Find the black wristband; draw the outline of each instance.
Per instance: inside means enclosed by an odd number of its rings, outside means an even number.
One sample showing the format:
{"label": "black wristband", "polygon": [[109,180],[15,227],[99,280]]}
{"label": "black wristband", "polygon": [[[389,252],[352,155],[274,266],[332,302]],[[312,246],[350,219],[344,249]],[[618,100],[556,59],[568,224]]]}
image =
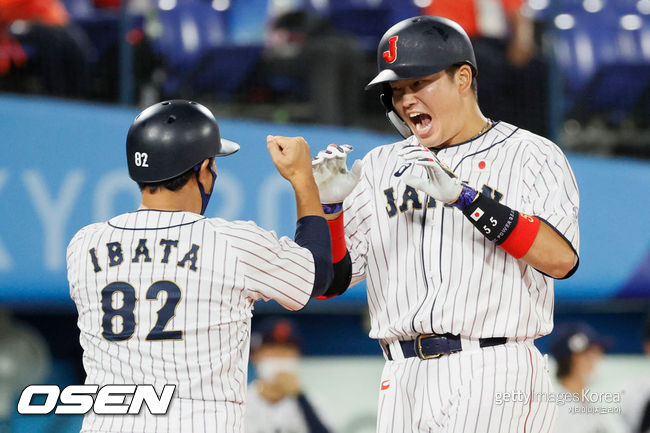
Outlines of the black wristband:
{"label": "black wristband", "polygon": [[343,207],[343,202],[338,202],[340,203],[321,204],[324,213],[327,214],[334,214],[342,211]]}
{"label": "black wristband", "polygon": [[510,234],[515,227],[518,220],[518,212],[480,193],[479,193],[476,199],[463,210],[463,213],[476,228],[489,240],[494,242],[498,245],[502,243]]}

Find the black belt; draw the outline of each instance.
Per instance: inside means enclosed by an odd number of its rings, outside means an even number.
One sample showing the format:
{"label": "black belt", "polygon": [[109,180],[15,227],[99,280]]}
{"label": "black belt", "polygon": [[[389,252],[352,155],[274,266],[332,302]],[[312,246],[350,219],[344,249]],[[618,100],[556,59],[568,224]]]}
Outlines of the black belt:
{"label": "black belt", "polygon": [[[459,335],[447,334],[421,334],[415,340],[403,341],[399,341],[403,354],[404,358],[408,358],[417,356],[421,359],[431,359],[461,351],[461,339]],[[504,344],[508,341],[506,337],[494,337],[492,338],[479,338],[479,344],[480,348]],[[393,359],[388,346],[384,346],[388,361]]]}

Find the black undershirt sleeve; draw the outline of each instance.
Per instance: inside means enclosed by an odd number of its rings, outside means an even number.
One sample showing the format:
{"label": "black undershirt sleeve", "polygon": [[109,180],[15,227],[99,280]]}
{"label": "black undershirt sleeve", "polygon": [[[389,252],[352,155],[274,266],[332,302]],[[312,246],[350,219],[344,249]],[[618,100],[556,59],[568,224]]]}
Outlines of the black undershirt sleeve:
{"label": "black undershirt sleeve", "polygon": [[334,276],[327,290],[322,296],[327,297],[338,296],[345,292],[349,286],[351,281],[352,268],[351,259],[348,251],[340,261],[333,264]]}
{"label": "black undershirt sleeve", "polygon": [[332,264],[331,241],[329,227],[326,220],[322,217],[313,215],[309,215],[301,218],[297,221],[295,235],[294,239],[297,244],[309,250],[312,254],[314,260],[315,270],[314,280],[311,297],[315,297],[322,296],[328,289],[331,285],[334,270]]}

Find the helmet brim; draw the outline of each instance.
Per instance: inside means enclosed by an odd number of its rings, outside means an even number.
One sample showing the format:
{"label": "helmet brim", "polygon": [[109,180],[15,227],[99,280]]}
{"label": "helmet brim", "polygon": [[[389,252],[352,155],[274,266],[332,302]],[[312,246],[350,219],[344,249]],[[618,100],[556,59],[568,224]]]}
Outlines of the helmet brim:
{"label": "helmet brim", "polygon": [[234,141],[223,138],[220,139],[221,145],[220,152],[216,155],[214,155],[218,157],[231,155],[236,152],[240,149],[240,145]]}
{"label": "helmet brim", "polygon": [[[366,85],[365,90],[368,90],[377,85],[400,80],[414,79],[420,77],[425,77],[439,72],[443,70],[447,67],[443,62],[438,64],[411,66],[395,66],[394,69],[385,69],[378,73],[372,81]],[[466,61],[456,62],[459,63],[465,63],[469,65],[472,70],[473,76],[475,78],[478,74],[476,67],[471,63]]]}
{"label": "helmet brim", "polygon": [[377,85],[392,81],[396,81],[404,78],[397,74],[394,70],[390,69],[384,69],[376,75],[374,79],[366,85],[365,90],[368,90],[373,87]]}

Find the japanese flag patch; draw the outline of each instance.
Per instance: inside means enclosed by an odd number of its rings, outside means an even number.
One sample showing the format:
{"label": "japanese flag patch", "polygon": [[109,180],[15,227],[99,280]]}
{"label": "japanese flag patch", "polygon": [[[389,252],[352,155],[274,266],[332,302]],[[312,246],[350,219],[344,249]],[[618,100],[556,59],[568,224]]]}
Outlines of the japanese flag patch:
{"label": "japanese flag patch", "polygon": [[483,216],[484,212],[481,208],[477,207],[472,213],[470,217],[471,217],[472,220],[477,221]]}

